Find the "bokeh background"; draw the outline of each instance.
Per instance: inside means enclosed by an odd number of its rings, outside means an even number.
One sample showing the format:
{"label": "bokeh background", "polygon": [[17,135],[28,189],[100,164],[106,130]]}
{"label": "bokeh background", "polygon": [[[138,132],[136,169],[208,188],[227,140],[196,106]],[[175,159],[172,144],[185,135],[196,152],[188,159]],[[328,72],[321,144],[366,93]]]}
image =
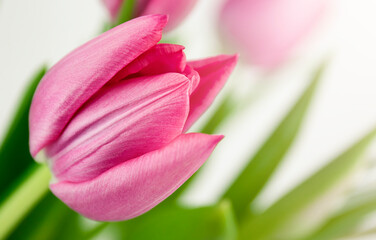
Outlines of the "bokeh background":
{"label": "bokeh background", "polygon": [[[376,13],[376,0],[353,1],[349,0],[333,0],[322,19],[311,33],[294,50],[288,59],[279,67],[273,71],[266,73],[263,69],[240,62],[228,85],[238,89],[241,95],[250,95],[251,103],[242,112],[231,117],[221,127],[218,131],[226,136],[203,169],[190,190],[184,198],[184,202],[191,205],[203,205],[214,202],[246,162],[250,154],[254,152],[294,102],[308,83],[315,68],[325,59],[329,59],[329,63],[305,122],[297,140],[267,187],[257,200],[261,207],[267,207],[307,176],[331,159],[375,126],[376,122]],[[43,64],[52,65],[70,51],[98,34],[109,17],[100,0],[67,0],[63,1],[51,0],[0,0],[0,138],[4,135],[15,106],[31,75]],[[218,19],[219,10],[223,1],[213,0],[199,0],[191,15],[175,30],[167,34],[166,38],[185,46],[188,60],[224,53],[233,53],[237,50],[224,39]],[[328,197],[334,205],[341,200],[339,196],[352,188],[359,189],[376,187],[376,170],[373,166],[376,159],[376,145],[374,144],[364,164],[354,171],[344,187]],[[192,130],[198,129],[210,115],[210,110]],[[369,219],[369,224],[375,223],[376,216]]]}

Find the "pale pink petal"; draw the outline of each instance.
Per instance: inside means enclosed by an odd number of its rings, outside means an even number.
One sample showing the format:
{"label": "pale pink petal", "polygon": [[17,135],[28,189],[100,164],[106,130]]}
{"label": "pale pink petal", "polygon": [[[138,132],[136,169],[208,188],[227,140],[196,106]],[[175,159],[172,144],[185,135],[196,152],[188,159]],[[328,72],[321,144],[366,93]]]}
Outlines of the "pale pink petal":
{"label": "pale pink petal", "polygon": [[173,142],[163,148],[146,154],[138,158],[129,160],[110,169],[93,180],[80,183],[60,182],[53,184],[50,186],[53,193],[70,207],[76,211],[89,218],[100,221],[118,221],[133,218],[146,212],[158,204],[171,194],[195,172],[204,163],[223,136],[209,135],[195,133],[178,136]]}
{"label": "pale pink petal", "polygon": [[185,55],[183,51],[184,47],[180,45],[168,44],[158,44],[153,47],[129,64],[118,73],[111,81],[115,82],[123,79],[130,76],[130,77],[150,75],[154,75],[169,72],[175,72],[182,73],[186,66],[186,59]]}
{"label": "pale pink petal", "polygon": [[[135,8],[133,12],[133,16],[135,17],[152,14],[164,14],[169,16],[169,20],[165,30],[167,31],[172,29],[179,25],[190,12],[196,4],[197,0],[178,0],[180,1],[172,0],[136,0]],[[109,11],[113,22],[115,21],[121,9],[123,2],[128,0],[102,0]]]}
{"label": "pale pink petal", "polygon": [[[118,15],[121,10],[123,2],[126,1],[130,1],[128,0],[102,0],[104,4],[108,10],[112,19],[112,21],[115,21],[117,19]],[[133,11],[133,17],[137,17],[142,15],[140,13],[146,8],[147,4],[150,0],[135,0],[135,8]]]}
{"label": "pale pink petal", "polygon": [[175,138],[181,134],[189,111],[189,91],[190,85],[189,81],[184,75],[176,73],[167,73],[161,75],[142,77],[120,82],[103,89],[80,110],[68,125],[58,140],[47,147],[47,154],[52,162],[52,169],[56,177],[60,180],[75,182],[87,181],[120,163],[166,146]]}
{"label": "pale pink petal", "polygon": [[122,4],[124,0],[102,0],[105,5],[109,11],[112,19],[116,19],[117,16],[119,11],[120,11]]}
{"label": "pale pink petal", "polygon": [[167,17],[160,15],[155,15],[138,18],[123,24],[107,32],[92,40],[70,53],[49,70],[42,80],[38,87],[34,96],[30,112],[30,146],[33,157],[43,148],[54,140],[58,138],[61,132],[74,114],[90,97],[102,87],[118,72],[125,66],[156,44],[161,38],[161,32],[167,21]]}
{"label": "pale pink petal", "polygon": [[237,60],[237,55],[221,55],[214,57],[197,61],[189,62],[188,65],[195,69],[199,73],[200,77],[200,81],[197,87],[192,94],[190,100],[190,110],[186,124],[184,128],[184,131],[188,130],[195,121],[204,113],[214,100],[226,82],[229,76],[233,70],[236,64]]}
{"label": "pale pink petal", "polygon": [[328,2],[327,0],[262,0],[227,0],[223,7],[222,13],[220,19],[221,27],[230,41],[242,51],[241,54],[254,64],[269,68],[274,67],[285,60],[295,46],[307,35],[322,16],[324,11],[323,11]]}
{"label": "pale pink petal", "polygon": [[196,4],[197,0],[178,0],[180,1],[172,0],[150,0],[148,1],[144,1],[139,5],[140,13],[137,15],[160,14],[165,14],[169,16],[169,21],[165,29],[167,31],[172,29],[179,25],[190,12]]}

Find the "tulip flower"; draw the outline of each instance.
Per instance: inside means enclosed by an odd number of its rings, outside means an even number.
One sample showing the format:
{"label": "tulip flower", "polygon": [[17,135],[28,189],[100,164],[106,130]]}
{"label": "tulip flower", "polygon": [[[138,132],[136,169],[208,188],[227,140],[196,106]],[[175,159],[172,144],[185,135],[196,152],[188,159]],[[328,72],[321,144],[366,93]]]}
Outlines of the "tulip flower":
{"label": "tulip flower", "polygon": [[[179,0],[178,2],[174,0],[135,0],[135,8],[133,14],[134,18],[135,17],[152,14],[165,14],[169,16],[169,21],[165,29],[165,31],[171,30],[180,24],[193,8],[197,1],[198,0]],[[131,1],[129,0],[102,0],[109,11],[109,12],[114,22],[117,18],[120,10],[124,1]]]}
{"label": "tulip flower", "polygon": [[288,56],[294,47],[312,30],[314,26],[322,16],[327,2],[326,0],[260,0],[227,0],[223,7],[220,18],[220,25],[223,32],[230,42],[237,46],[246,59],[251,63],[257,65],[267,68],[272,68],[282,63]]}
{"label": "tulip flower", "polygon": [[170,44],[158,44],[168,17],[161,15],[151,15],[134,19],[110,30],[78,48],[66,56],[50,69],[41,81],[34,95],[29,115],[30,135],[30,148],[32,156],[42,153],[46,157],[55,179],[50,186],[53,193],[70,207],[88,218],[103,221],[113,221],[133,218],[151,209],[171,194],[195,172],[204,163],[223,136],[194,133],[185,133],[190,127],[210,105],[225,83],[236,62],[236,56],[222,55],[201,60],[187,62],[183,51],[184,47]]}

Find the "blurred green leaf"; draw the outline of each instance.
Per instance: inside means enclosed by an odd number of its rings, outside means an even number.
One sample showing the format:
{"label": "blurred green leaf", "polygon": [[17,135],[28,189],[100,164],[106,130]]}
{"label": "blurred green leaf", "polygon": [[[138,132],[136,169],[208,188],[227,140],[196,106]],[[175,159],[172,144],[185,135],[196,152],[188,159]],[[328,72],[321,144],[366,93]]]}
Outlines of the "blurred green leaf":
{"label": "blurred green leaf", "polygon": [[103,33],[109,30],[113,27],[114,27],[113,24],[109,23],[111,22],[107,22],[105,23],[104,23],[101,29],[100,33]]}
{"label": "blurred green leaf", "polygon": [[376,211],[376,195],[373,191],[373,193],[367,195],[363,195],[358,197],[358,201],[352,202],[340,210],[333,216],[331,217],[324,223],[312,234],[305,240],[327,240],[336,239],[352,233],[357,226],[362,223],[363,220],[372,213]]}
{"label": "blurred green leaf", "polygon": [[26,90],[17,109],[16,113],[12,121],[9,129],[5,136],[5,138],[0,147],[0,185],[1,193],[0,199],[4,199],[11,189],[9,189],[10,185],[26,171],[31,165],[36,165],[29,152],[29,142],[28,119],[29,110],[34,92],[39,82],[46,72],[47,69],[44,65],[33,78]]}
{"label": "blurred green leaf", "polygon": [[17,227],[9,237],[9,239],[22,239],[37,240],[52,239],[56,240],[61,239],[83,239],[83,233],[79,226],[78,220],[79,216],[77,213],[70,209],[50,192],[47,193],[47,194],[21,223]]}
{"label": "blurred green leaf", "polygon": [[236,108],[237,105],[234,100],[231,93],[228,93],[222,101],[214,113],[211,117],[206,123],[200,132],[208,134],[214,134],[219,127],[233,112]]}
{"label": "blurred green leaf", "polygon": [[373,131],[343,153],[295,188],[279,200],[264,212],[257,216],[245,220],[241,227],[240,233],[241,239],[270,239],[277,230],[286,222],[296,215],[323,194],[333,187],[345,177],[354,167],[362,154],[370,144],[376,135],[376,130]]}
{"label": "blurred green leaf", "polygon": [[223,201],[217,205],[208,207],[192,208],[186,208],[172,204],[160,206],[139,217],[128,221],[116,223],[111,223],[107,226],[115,233],[117,229],[119,234],[112,239],[144,240],[148,239],[159,240],[193,240],[208,240],[212,239],[221,240],[232,240],[236,239],[236,226],[231,206],[229,202]]}
{"label": "blurred green leaf", "polygon": [[250,205],[268,181],[292,144],[302,124],[303,120],[313,96],[318,82],[324,69],[324,65],[322,65],[315,73],[313,80],[294,106],[271,135],[265,142],[254,156],[250,160],[248,164],[225,193],[222,198],[231,200],[233,204],[236,216],[241,220],[245,215],[249,214]]}
{"label": "blurred green leaf", "polygon": [[114,27],[132,19],[133,17],[134,19],[134,12],[136,0],[125,0],[127,1],[123,1],[122,5],[118,14],[117,20],[114,26],[112,27]]}
{"label": "blurred green leaf", "polygon": [[[54,209],[56,204],[60,204],[60,208],[64,206],[65,211],[73,212],[48,192],[48,182],[49,172],[46,168],[35,163],[29,152],[29,140],[28,117],[31,101],[37,86],[47,70],[47,66],[42,66],[32,79],[25,91],[12,121],[10,127],[0,148],[0,165],[1,213],[0,221],[6,224],[1,223],[2,234],[8,234],[15,228],[10,237],[12,239],[50,239],[52,238],[42,238],[52,231],[51,226],[58,223],[55,219],[59,218],[57,212],[59,208]],[[47,213],[51,216],[48,221],[42,221]],[[33,233],[26,235],[21,234],[29,231],[27,229],[32,229]],[[54,204],[52,207],[51,200],[52,196],[54,199]],[[34,183],[39,186],[30,187]],[[36,203],[38,206],[32,210]],[[11,219],[5,216],[9,214]],[[34,234],[39,230],[40,234]],[[47,192],[47,196],[42,196]],[[42,198],[41,203],[37,203]],[[3,207],[7,205],[12,207]],[[18,222],[21,225],[17,226]],[[57,228],[61,229],[59,225]],[[27,213],[31,210],[30,214]],[[9,199],[12,199],[10,203]],[[35,209],[38,209],[37,213]],[[11,227],[6,227],[12,225]]]}
{"label": "blurred green leaf", "polygon": [[43,196],[48,190],[49,181],[51,176],[49,170],[47,166],[43,165],[44,166],[38,166],[32,167],[29,172],[27,170],[26,175],[14,191],[1,203],[0,208],[0,239],[5,238],[19,223]]}

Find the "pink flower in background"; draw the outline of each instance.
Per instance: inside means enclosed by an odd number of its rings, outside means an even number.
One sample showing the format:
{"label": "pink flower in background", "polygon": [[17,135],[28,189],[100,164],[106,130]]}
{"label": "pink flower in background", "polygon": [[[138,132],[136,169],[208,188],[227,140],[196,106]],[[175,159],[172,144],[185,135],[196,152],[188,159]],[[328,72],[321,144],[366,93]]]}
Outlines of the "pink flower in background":
{"label": "pink flower in background", "polygon": [[[169,16],[169,21],[165,29],[165,31],[171,30],[180,24],[193,8],[197,1],[198,0],[178,0],[180,1],[172,0],[136,0],[134,15],[135,17],[152,14],[164,14]],[[130,1],[128,0],[103,0],[104,4],[108,9],[113,20],[117,18],[119,12],[124,1]]]}
{"label": "pink flower in background", "polygon": [[223,32],[229,40],[241,50],[241,55],[248,59],[251,63],[265,67],[274,67],[279,64],[288,57],[293,47],[301,41],[303,37],[309,33],[323,14],[327,0],[227,0],[222,9],[220,20],[220,25]]}
{"label": "pink flower in background", "polygon": [[43,149],[56,180],[50,186],[52,192],[70,207],[85,216],[96,220],[107,221],[123,220],[135,217],[149,210],[169,196],[203,164],[223,136],[185,132],[210,105],[226,81],[236,62],[236,56],[223,55],[202,60],[189,62],[186,61],[182,46],[169,44],[158,44],[168,17],[161,15],[150,15],[129,21],[105,33],[76,49],[51,68],[41,81],[34,96],[29,116],[31,153],[34,157]]}

